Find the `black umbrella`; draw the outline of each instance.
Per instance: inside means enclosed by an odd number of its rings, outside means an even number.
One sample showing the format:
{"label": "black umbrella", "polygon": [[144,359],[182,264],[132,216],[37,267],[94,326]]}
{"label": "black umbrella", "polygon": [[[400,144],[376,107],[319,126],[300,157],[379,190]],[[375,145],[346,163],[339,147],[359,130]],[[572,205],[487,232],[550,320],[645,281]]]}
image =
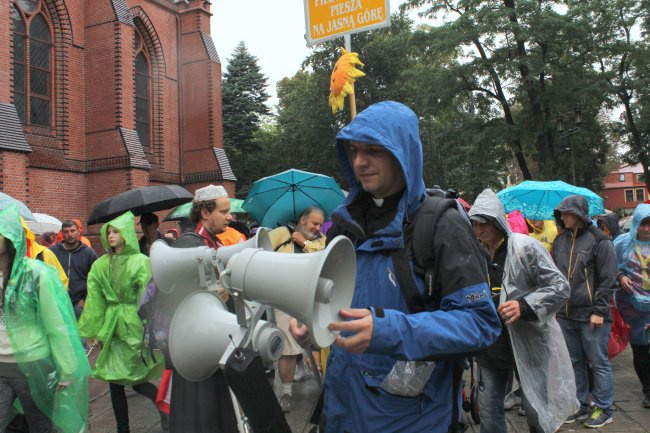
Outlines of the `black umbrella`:
{"label": "black umbrella", "polygon": [[184,188],[178,185],[161,185],[159,186],[150,186],[133,189],[122,193],[101,202],[97,204],[91,213],[87,224],[90,225],[107,222],[124,213],[130,211],[136,215],[168,209],[188,202],[193,199],[193,195]]}

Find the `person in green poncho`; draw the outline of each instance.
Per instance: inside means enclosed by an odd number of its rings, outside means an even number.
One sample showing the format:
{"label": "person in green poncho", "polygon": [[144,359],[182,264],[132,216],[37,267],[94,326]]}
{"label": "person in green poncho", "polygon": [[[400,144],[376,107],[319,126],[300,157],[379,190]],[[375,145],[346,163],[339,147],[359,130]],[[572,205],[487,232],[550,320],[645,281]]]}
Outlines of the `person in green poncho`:
{"label": "person in green poncho", "polygon": [[[135,227],[134,216],[130,211],[102,226],[100,233],[102,244],[107,253],[94,263],[88,275],[88,295],[78,325],[81,336],[89,339],[89,343],[94,346],[101,345],[102,349],[97,359],[93,372],[93,377],[109,382],[112,404],[117,424],[117,433],[126,433],[130,431],[128,409],[124,386],[129,384],[137,392],[152,400],[155,404],[157,387],[147,381],[162,376],[162,356],[155,362],[143,346],[143,324],[137,312],[141,297],[151,277],[149,258],[140,253]],[[161,424],[166,428],[167,420],[166,415],[161,412]]]}
{"label": "person in green poncho", "polygon": [[47,433],[55,431],[65,433],[83,433],[88,431],[88,377],[90,373],[90,366],[84,352],[76,326],[74,313],[67,294],[55,268],[37,260],[26,258],[26,239],[17,210],[13,205],[0,211],[0,406],[0,430],[4,430],[4,424],[11,419],[9,413],[16,397],[24,411],[31,433]]}

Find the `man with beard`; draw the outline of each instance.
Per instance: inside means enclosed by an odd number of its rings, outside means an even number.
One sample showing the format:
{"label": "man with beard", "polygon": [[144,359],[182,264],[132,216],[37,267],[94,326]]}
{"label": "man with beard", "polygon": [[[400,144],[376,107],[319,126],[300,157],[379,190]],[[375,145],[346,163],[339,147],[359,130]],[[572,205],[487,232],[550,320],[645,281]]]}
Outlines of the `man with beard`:
{"label": "man with beard", "polygon": [[[307,207],[300,215],[298,222],[293,232],[290,227],[284,226],[272,230],[269,234],[274,251],[285,253],[305,253],[321,251],[325,246],[325,237],[320,230],[324,220],[324,214],[322,210],[316,207]],[[292,386],[296,369],[298,355],[302,354],[302,348],[291,336],[289,329],[290,316],[276,309],[275,313],[278,327],[284,333],[285,343],[282,356],[278,362],[278,369],[277,374],[280,380],[279,388],[280,404],[283,412],[290,412],[291,406]]]}

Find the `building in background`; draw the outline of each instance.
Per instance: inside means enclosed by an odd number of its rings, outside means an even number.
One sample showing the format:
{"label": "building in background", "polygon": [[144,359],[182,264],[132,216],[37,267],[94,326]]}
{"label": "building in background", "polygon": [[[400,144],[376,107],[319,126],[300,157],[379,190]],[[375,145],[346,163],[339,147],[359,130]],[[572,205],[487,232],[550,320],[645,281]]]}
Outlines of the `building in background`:
{"label": "building in background", "polygon": [[641,163],[633,166],[627,165],[623,165],[608,174],[605,179],[604,187],[600,195],[604,200],[605,208],[614,211],[620,210],[622,214],[631,214],[638,204],[642,203],[646,200],[650,199],[646,185],[643,179],[643,169]]}
{"label": "building in background", "polygon": [[235,179],[222,146],[221,93],[221,64],[210,34],[210,2],[202,0],[9,0],[0,3],[0,190],[24,202],[35,212],[44,212],[60,218],[78,217],[85,220],[96,203],[125,190],[142,186],[169,183],[182,185],[191,191],[208,183],[222,184],[233,195]]}

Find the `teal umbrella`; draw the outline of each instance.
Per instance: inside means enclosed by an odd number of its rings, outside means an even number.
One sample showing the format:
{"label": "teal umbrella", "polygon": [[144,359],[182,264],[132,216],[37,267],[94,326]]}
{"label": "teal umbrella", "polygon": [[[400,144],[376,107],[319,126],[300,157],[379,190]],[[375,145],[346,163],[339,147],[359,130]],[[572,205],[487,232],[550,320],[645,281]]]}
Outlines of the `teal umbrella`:
{"label": "teal umbrella", "polygon": [[326,218],[344,199],[344,193],[333,178],[320,174],[312,173],[294,169],[293,169],[257,180],[252,186],[244,202],[243,207],[261,226],[272,228],[286,224],[290,221],[297,221],[299,215],[306,208],[312,206],[317,207],[324,211]]}
{"label": "teal umbrella", "polygon": [[[181,220],[190,216],[192,206],[192,202],[190,202],[182,205],[178,206],[171,211],[164,219],[164,221],[176,221]],[[231,213],[247,213],[242,207],[244,200],[234,198],[230,198]]]}
{"label": "teal umbrella", "polygon": [[5,208],[12,204],[16,206],[19,214],[24,220],[29,221],[36,221],[36,219],[28,207],[21,201],[14,198],[7,194],[0,192],[0,210]]}
{"label": "teal umbrella", "polygon": [[496,194],[502,203],[506,212],[506,214],[518,209],[524,217],[536,220],[554,220],[553,210],[564,198],[573,195],[580,195],[585,197],[589,205],[589,216],[595,216],[605,213],[603,199],[595,193],[588,189],[571,185],[561,181],[525,181],[517,185],[503,190]]}

